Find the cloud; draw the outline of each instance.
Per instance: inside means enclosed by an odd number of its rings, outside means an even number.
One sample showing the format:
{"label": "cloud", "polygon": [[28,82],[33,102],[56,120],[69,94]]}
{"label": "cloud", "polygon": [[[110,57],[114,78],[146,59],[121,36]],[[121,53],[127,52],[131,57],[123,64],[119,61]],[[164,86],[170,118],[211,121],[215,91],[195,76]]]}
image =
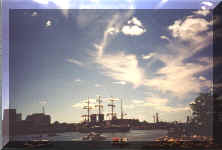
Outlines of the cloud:
{"label": "cloud", "polygon": [[132,18],[132,19],[128,21],[128,24],[131,24],[136,25],[142,27],[143,27],[142,22],[138,19],[135,17]]}
{"label": "cloud", "polygon": [[144,101],[142,100],[132,100],[132,103],[135,104],[144,104]]}
{"label": "cloud", "polygon": [[[212,28],[212,21],[209,21],[203,18],[199,18],[192,15],[191,16],[187,16],[184,20],[176,20],[173,24],[168,27],[168,30],[171,31],[172,37],[176,39],[176,43],[172,43],[171,41],[171,48],[174,49],[175,45],[175,44],[179,46],[178,47],[177,49],[180,49],[180,57],[184,59],[187,58],[191,57],[191,56],[200,51],[204,48],[208,46],[213,43],[213,32],[211,26]],[[185,42],[187,43],[186,46],[182,43]],[[178,50],[177,53],[179,52]]]}
{"label": "cloud", "polygon": [[[168,113],[172,112],[177,113],[185,111],[190,110],[190,108],[186,106],[169,106],[168,103],[169,102],[168,98],[163,98],[156,95],[148,97],[146,97],[145,100],[133,100],[129,102],[126,106],[123,106],[127,109],[138,109],[143,110],[149,108],[149,110],[161,112]],[[144,111],[143,113],[145,113]]]}
{"label": "cloud", "polygon": [[38,14],[35,10],[32,14],[32,16],[37,16]]}
{"label": "cloud", "polygon": [[135,17],[132,18],[132,19],[128,21],[128,25],[123,26],[121,31],[122,31],[123,34],[133,36],[137,36],[141,35],[146,32],[146,30],[143,26],[140,20]]}
{"label": "cloud", "polygon": [[103,86],[99,84],[95,84],[95,87],[101,87]]}
{"label": "cloud", "polygon": [[76,79],[75,82],[81,82],[81,80],[80,79]]}
{"label": "cloud", "polygon": [[213,6],[213,3],[209,1],[203,1],[200,3],[206,6],[210,6],[209,7]]}
{"label": "cloud", "polygon": [[46,27],[50,27],[52,25],[52,21],[51,20],[47,20],[47,22],[45,24]]}
{"label": "cloud", "polygon": [[113,27],[107,29],[107,33],[111,34],[112,35],[120,32],[119,31],[119,30]]}
{"label": "cloud", "polygon": [[188,107],[176,107],[164,106],[160,106],[155,109],[159,110],[161,112],[181,112],[186,111],[191,109]]}
{"label": "cloud", "polygon": [[101,0],[90,0],[92,2],[97,3]]}
{"label": "cloud", "polygon": [[49,2],[49,0],[34,0],[32,1],[37,2],[41,4],[48,4]]}
{"label": "cloud", "polygon": [[118,84],[123,85],[128,84],[124,81],[119,81],[117,82],[111,82],[114,84]]}
{"label": "cloud", "polygon": [[159,37],[162,39],[166,39],[164,40],[170,41],[170,39],[166,36],[163,35]]}
{"label": "cloud", "polygon": [[55,5],[61,9],[62,14],[66,17],[68,17],[68,9],[70,9],[71,5],[72,7],[74,3],[72,3],[72,0],[61,0],[63,1],[59,0],[32,0],[34,1],[41,4],[45,5],[49,5],[50,3],[54,3]]}
{"label": "cloud", "polygon": [[49,102],[46,101],[40,101],[40,105],[44,106]]}
{"label": "cloud", "polygon": [[[167,53],[162,53],[160,54],[156,53],[156,58],[157,58],[164,63],[163,67],[157,70],[156,74],[153,78],[149,78],[144,81],[145,86],[151,87],[159,90],[165,93],[170,92],[176,96],[181,97],[191,93],[199,93],[203,87],[209,87],[210,80],[202,81],[194,77],[197,75],[212,68],[212,66],[207,59],[208,58],[202,57],[196,59],[205,63],[204,64],[192,62],[185,62],[185,60],[191,57],[198,52],[212,43],[212,31],[209,31],[212,22],[206,20],[202,18],[194,18],[194,16],[189,16],[182,20],[177,20],[171,25],[169,25],[168,30],[171,31],[173,39],[169,41],[166,46]],[[186,45],[183,43],[186,42]]]}
{"label": "cloud", "polygon": [[207,80],[206,79],[205,77],[201,76],[199,76],[199,79],[203,81]]}
{"label": "cloud", "polygon": [[146,98],[146,102],[145,105],[152,104],[152,105],[156,105],[161,106],[159,105],[163,106],[161,105],[166,105],[168,101],[169,100],[165,98],[155,97],[150,97]]}
{"label": "cloud", "polygon": [[105,31],[104,32],[103,38],[100,44],[95,44],[95,46],[97,50],[97,57],[102,57],[104,52],[104,48],[106,48],[108,42],[108,38],[110,34],[110,29],[117,31],[119,31],[121,26],[122,26],[125,20],[128,20],[129,17],[131,17],[134,11],[133,10],[129,10],[125,15],[115,14],[113,15],[111,20],[109,22],[107,26]]}
{"label": "cloud", "polygon": [[[88,105],[87,102],[88,104],[88,99],[84,100],[82,100],[72,105],[73,108],[81,108],[82,110],[83,107]],[[90,105],[89,106],[93,108],[94,108],[94,106],[96,103],[96,99],[90,98],[89,99]]]}
{"label": "cloud", "polygon": [[200,33],[201,33],[208,30],[211,23],[206,20],[202,18],[199,18],[187,17],[184,21],[180,20],[176,20],[173,25],[171,25],[167,28],[172,32],[172,36],[175,38],[178,38],[182,40],[189,41],[195,41],[199,42],[204,40],[204,36],[200,35]]}
{"label": "cloud", "polygon": [[95,62],[101,66],[102,72],[103,74],[112,78],[112,79],[121,81],[128,82],[134,85],[134,87],[137,87],[143,83],[144,73],[143,69],[140,68],[135,54],[126,54],[122,51],[118,52],[120,53],[115,53],[111,55],[104,52],[104,50],[109,41],[108,40],[110,33],[114,31],[114,30],[119,31],[119,30],[126,20],[127,20],[132,16],[133,12],[133,10],[129,10],[126,14],[122,15],[118,14],[113,15],[112,19],[110,20],[104,33],[103,39],[100,44],[95,44],[95,48],[97,49],[97,53],[95,56]]}
{"label": "cloud", "polygon": [[196,92],[196,93],[200,92],[201,88],[201,86],[199,82],[199,80],[195,79],[191,80],[195,75],[208,69],[209,69],[209,66],[191,63],[183,63],[179,64],[178,62],[173,62],[173,58],[168,59],[170,60],[165,59],[165,60],[162,59],[165,64],[165,66],[158,70],[157,74],[161,75],[151,79],[147,79],[145,83],[147,85],[145,86],[150,86],[159,90],[163,92],[171,92],[175,95],[181,97],[185,96],[187,94]]}
{"label": "cloud", "polygon": [[211,62],[211,61],[210,57],[202,57],[198,59],[198,61],[208,64],[212,63]]}
{"label": "cloud", "polygon": [[208,8],[205,6],[201,6],[202,11],[203,10],[206,10]]}
{"label": "cloud", "polygon": [[199,15],[206,16],[210,14],[210,10],[199,10],[192,13],[195,13],[193,14]]}
{"label": "cloud", "polygon": [[168,2],[168,0],[160,0],[160,1],[154,8],[154,9],[158,9],[162,7],[164,4]]}
{"label": "cloud", "polygon": [[146,30],[135,25],[133,26],[129,26],[127,25],[122,28],[122,33],[124,33],[126,35],[137,36],[142,35],[145,31],[146,33]]}
{"label": "cloud", "polygon": [[156,55],[154,54],[156,53],[150,53],[147,55],[142,55],[142,58],[145,60],[147,60]]}
{"label": "cloud", "polygon": [[144,105],[146,107],[151,107],[159,112],[176,112],[185,111],[190,109],[189,107],[185,107],[171,106],[167,105],[168,101],[169,102],[168,98],[162,98],[158,96],[155,96],[155,95],[151,97],[147,97],[145,102]]}
{"label": "cloud", "polygon": [[67,62],[75,64],[79,66],[83,66],[85,65],[81,62],[75,59],[67,59]]}
{"label": "cloud", "polygon": [[105,55],[96,59],[96,62],[102,66],[103,72],[105,75],[110,77],[113,79],[131,83],[132,84],[136,87],[143,84],[144,73],[143,69],[140,68],[138,64],[138,61],[135,55],[132,54],[128,55],[123,52],[120,52],[114,55]]}

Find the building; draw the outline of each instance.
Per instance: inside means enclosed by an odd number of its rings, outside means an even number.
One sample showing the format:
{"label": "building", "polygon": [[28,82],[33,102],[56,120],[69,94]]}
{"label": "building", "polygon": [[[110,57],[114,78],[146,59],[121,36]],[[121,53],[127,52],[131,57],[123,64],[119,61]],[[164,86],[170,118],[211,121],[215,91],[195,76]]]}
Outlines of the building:
{"label": "building", "polygon": [[20,113],[16,113],[16,121],[21,121],[22,119],[22,114]]}
{"label": "building", "polygon": [[51,118],[50,115],[47,115],[43,113],[34,113],[36,114],[28,115],[25,120],[28,123],[29,122],[32,128],[34,133],[42,133],[46,132],[47,133],[50,129]]}
{"label": "building", "polygon": [[16,109],[5,109],[3,113],[2,129],[2,131],[3,139],[7,141],[3,141],[3,143],[10,141],[13,141],[16,134]]}

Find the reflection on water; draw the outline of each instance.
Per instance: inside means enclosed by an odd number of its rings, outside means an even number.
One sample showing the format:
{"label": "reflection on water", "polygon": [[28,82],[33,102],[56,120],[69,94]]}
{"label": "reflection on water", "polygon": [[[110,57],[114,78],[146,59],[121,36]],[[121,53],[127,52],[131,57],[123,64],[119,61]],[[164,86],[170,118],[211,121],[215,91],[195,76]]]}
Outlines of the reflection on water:
{"label": "reflection on water", "polygon": [[[102,134],[108,138],[105,140],[111,141],[112,137],[127,137],[129,141],[153,141],[157,138],[162,136],[166,136],[167,135],[167,131],[165,130],[131,130],[130,132],[124,133],[104,133]],[[20,136],[16,138],[18,142],[19,141],[35,140],[42,139],[46,139],[52,141],[80,141],[82,137],[87,135],[87,133],[71,132],[67,132],[65,133],[59,133],[55,136],[49,137],[46,135],[42,135],[41,137],[38,135]]]}

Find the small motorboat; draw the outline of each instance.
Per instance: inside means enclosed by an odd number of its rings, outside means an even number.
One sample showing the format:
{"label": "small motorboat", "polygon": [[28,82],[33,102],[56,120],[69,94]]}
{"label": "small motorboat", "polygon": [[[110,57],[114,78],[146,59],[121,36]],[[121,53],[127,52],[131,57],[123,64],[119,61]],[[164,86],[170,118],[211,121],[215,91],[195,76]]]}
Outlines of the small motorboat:
{"label": "small motorboat", "polygon": [[127,144],[128,143],[128,139],[126,137],[120,138],[122,137],[113,137],[112,140],[112,144]]}
{"label": "small motorboat", "polygon": [[88,135],[83,137],[82,140],[85,141],[102,141],[106,140],[106,137],[100,134],[101,133],[90,132]]}
{"label": "small motorboat", "polygon": [[51,142],[47,140],[39,140],[41,141],[37,140],[33,140],[31,141],[30,141],[24,144],[25,147],[32,148],[48,147],[50,146],[51,147],[53,145],[52,142]]}

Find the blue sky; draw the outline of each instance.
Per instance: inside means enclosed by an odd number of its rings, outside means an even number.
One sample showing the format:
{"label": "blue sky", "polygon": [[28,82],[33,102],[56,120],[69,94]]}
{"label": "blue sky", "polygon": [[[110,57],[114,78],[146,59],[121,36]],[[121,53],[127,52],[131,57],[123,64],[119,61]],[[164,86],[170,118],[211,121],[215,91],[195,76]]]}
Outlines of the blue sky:
{"label": "blue sky", "polygon": [[[12,13],[10,31],[10,72],[13,72],[10,80],[14,82],[14,94],[10,94],[10,100],[15,102],[17,111],[23,113],[23,117],[29,114],[41,111],[41,102],[46,101],[46,112],[52,115],[53,121],[77,122],[81,120],[80,116],[85,113],[82,109],[85,100],[89,96],[94,105],[96,96],[101,95],[104,101],[105,108],[104,113],[108,112],[107,103],[107,98],[112,97],[124,99],[124,109],[128,118],[137,118],[144,120],[152,121],[153,112],[159,112],[161,120],[184,120],[189,111],[188,104],[194,100],[198,93],[209,90],[211,81],[211,65],[209,61],[209,56],[211,56],[212,37],[210,11],[206,10],[209,7],[213,7],[208,3],[195,3],[198,10],[161,10],[157,12],[153,10],[123,10],[119,11],[103,10],[72,10],[68,11],[54,10],[19,10]],[[37,0],[29,5],[24,5],[30,8],[56,8],[73,8],[68,1],[66,6],[63,4],[50,2],[46,4]],[[142,1],[137,4],[128,1],[123,7],[129,6],[129,8],[143,8]],[[2,106],[7,108],[7,89],[3,88],[3,95],[4,101]],[[165,8],[169,8],[173,6],[167,3],[158,3],[154,1],[156,8],[166,6]],[[3,38],[3,47],[7,48],[7,36]],[[98,4],[93,8],[101,7],[103,4],[98,1],[93,1]],[[11,3],[8,7],[12,6],[20,9],[18,4]],[[7,85],[7,80],[3,81],[3,85]],[[7,51],[3,50],[3,54],[7,55]],[[115,109],[119,114],[119,107]],[[2,78],[7,78],[4,74]],[[117,105],[121,102],[116,101]]]}

